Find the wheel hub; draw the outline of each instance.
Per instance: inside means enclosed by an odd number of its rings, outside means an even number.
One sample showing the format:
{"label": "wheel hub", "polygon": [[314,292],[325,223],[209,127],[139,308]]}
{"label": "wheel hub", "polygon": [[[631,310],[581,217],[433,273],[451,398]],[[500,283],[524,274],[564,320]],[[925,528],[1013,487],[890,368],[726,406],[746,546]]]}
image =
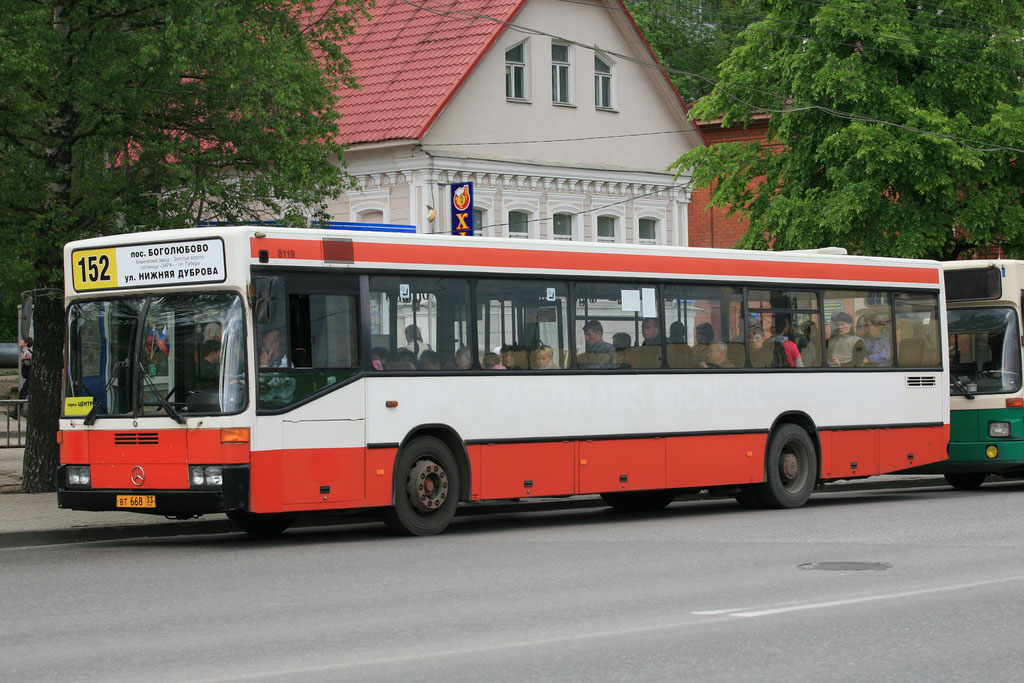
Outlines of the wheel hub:
{"label": "wheel hub", "polygon": [[413,507],[420,512],[431,512],[441,507],[446,500],[449,492],[448,476],[444,469],[434,461],[423,459],[417,461],[411,468],[407,486],[407,491]]}
{"label": "wheel hub", "polygon": [[783,479],[787,481],[793,481],[799,476],[800,472],[799,459],[795,453],[788,452],[782,454],[780,465]]}

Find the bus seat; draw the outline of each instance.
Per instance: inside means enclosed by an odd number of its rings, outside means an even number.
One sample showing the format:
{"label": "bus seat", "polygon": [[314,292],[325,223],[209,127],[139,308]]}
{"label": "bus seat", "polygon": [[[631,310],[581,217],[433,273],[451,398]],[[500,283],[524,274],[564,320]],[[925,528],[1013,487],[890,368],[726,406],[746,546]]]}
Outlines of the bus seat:
{"label": "bus seat", "polygon": [[727,345],[727,358],[735,367],[740,368],[745,366],[745,345],[741,342],[729,342]]}
{"label": "bus seat", "polygon": [[309,352],[305,348],[299,347],[292,348],[292,354],[291,358],[293,367],[300,368],[307,368],[312,366]]}
{"label": "bus seat", "polygon": [[635,355],[636,359],[632,367],[647,369],[652,368],[660,368],[662,359],[662,351],[660,346],[641,346],[635,348]]}
{"label": "bus seat", "polygon": [[637,347],[629,347],[616,351],[616,362],[620,367],[631,368],[638,367],[638,360]]}
{"label": "bus seat", "polygon": [[505,352],[510,358],[510,362],[506,365],[507,369],[529,369],[529,364],[528,351],[521,349],[515,349]]}
{"label": "bus seat", "polygon": [[668,368],[688,368],[693,367],[691,349],[686,343],[674,344],[669,343],[667,349]]}
{"label": "bus seat", "polygon": [[925,365],[925,340],[912,338],[901,340],[898,346],[898,358],[900,366],[905,367],[915,367]]}

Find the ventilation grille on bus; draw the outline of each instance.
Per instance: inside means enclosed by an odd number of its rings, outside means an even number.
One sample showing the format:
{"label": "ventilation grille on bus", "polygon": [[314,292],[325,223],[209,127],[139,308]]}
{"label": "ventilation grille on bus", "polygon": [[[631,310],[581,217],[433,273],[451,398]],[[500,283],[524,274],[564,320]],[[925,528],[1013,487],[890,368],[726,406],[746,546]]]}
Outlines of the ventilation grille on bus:
{"label": "ventilation grille on bus", "polygon": [[910,376],[906,378],[906,383],[908,387],[932,387],[936,386],[936,376]]}
{"label": "ventilation grille on bus", "polygon": [[159,442],[158,433],[114,433],[114,441],[115,445],[158,445]]}

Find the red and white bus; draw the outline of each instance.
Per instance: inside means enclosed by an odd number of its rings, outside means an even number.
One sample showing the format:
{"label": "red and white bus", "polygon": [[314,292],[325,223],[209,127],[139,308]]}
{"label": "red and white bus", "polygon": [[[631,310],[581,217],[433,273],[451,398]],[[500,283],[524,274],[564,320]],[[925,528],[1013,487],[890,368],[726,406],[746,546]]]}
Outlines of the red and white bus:
{"label": "red and white bus", "polygon": [[[277,533],[303,513],[373,507],[399,533],[426,535],[444,530],[460,501],[595,494],[618,508],[663,508],[680,492],[707,489],[755,507],[799,507],[819,482],[902,470],[945,459],[949,430],[943,283],[939,263],[812,253],[781,253],[260,227],[228,227],[120,235],[69,243],[65,249],[68,340],[58,501],[62,508],[129,511],[182,517],[221,512],[252,533]],[[881,327],[885,350],[869,354],[860,324],[869,318]]]}

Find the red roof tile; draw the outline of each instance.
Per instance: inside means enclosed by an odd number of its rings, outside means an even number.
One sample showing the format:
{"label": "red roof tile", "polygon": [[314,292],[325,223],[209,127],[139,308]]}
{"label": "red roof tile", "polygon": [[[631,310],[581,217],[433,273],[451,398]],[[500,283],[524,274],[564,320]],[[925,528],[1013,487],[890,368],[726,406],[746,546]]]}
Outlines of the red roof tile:
{"label": "red roof tile", "polygon": [[[459,0],[455,2],[439,2],[435,0],[377,0],[369,21],[360,25],[343,50],[350,61],[361,89],[342,91],[339,111],[342,116],[340,142],[345,144],[401,139],[419,139],[504,29],[502,22],[512,20],[527,0]],[[499,19],[473,18],[473,13]]]}

